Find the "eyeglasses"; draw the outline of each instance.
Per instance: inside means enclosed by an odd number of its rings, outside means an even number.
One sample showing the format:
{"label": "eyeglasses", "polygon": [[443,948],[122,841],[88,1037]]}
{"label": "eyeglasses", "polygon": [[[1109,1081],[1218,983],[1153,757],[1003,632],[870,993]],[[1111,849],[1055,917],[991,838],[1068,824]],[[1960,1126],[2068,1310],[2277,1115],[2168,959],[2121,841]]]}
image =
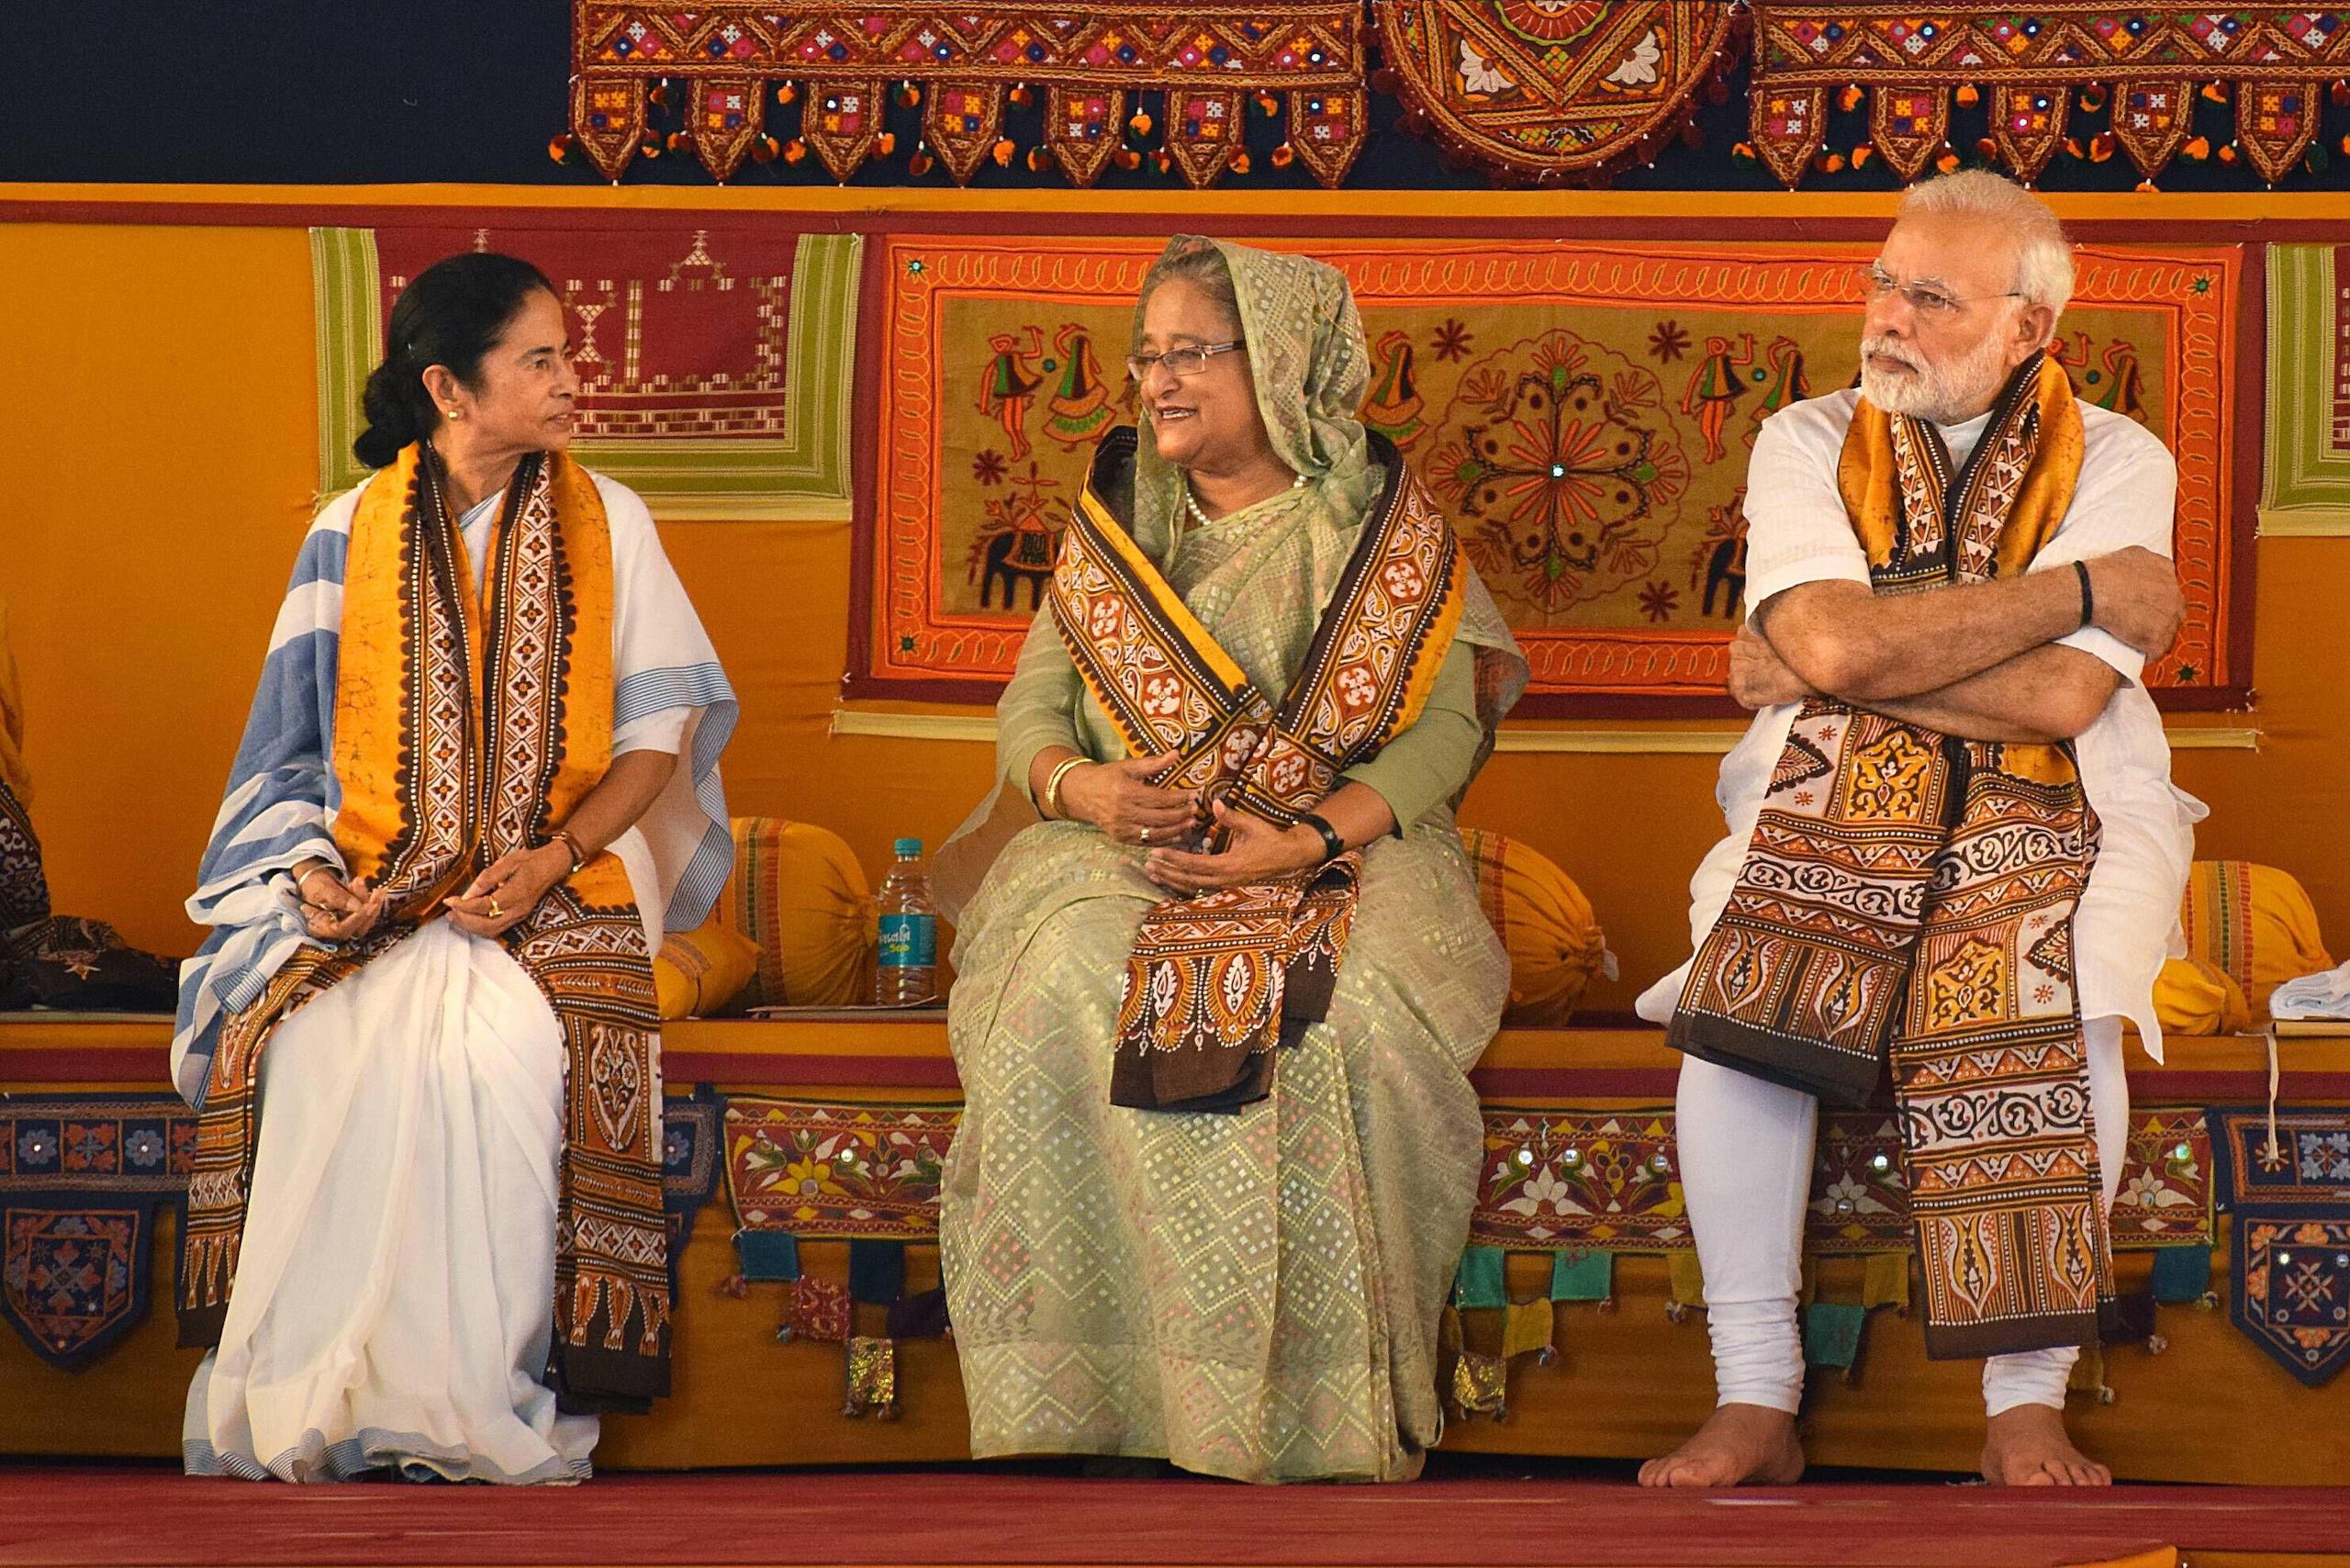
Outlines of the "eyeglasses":
{"label": "eyeglasses", "polygon": [[1161,353],[1128,355],[1125,362],[1130,375],[1138,383],[1147,378],[1152,369],[1161,365],[1180,379],[1200,375],[1212,356],[1234,351],[1245,351],[1245,342],[1234,342],[1177,347]]}
{"label": "eyeglasses", "polygon": [[2013,290],[1965,299],[1927,284],[1901,284],[1876,263],[1862,268],[1863,284],[1872,303],[1883,301],[1888,295],[1898,292],[1918,314],[1930,319],[1953,317],[1967,305],[1989,299],[2023,297],[2020,291]]}

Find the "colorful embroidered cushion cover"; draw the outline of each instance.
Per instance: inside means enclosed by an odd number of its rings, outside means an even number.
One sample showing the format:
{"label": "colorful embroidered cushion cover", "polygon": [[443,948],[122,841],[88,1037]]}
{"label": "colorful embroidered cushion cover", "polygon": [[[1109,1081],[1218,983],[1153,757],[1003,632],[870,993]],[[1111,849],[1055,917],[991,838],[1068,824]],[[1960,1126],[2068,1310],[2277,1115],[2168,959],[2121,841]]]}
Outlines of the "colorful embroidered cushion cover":
{"label": "colorful embroidered cushion cover", "polygon": [[[1866,1102],[1888,1059],[1904,1129],[1909,1189],[1927,1285],[1927,1344],[1934,1357],[1970,1357],[2082,1342],[2097,1336],[2111,1278],[2072,961],[2073,916],[2099,839],[2070,746],[1970,742],[1823,699],[1799,709],[1728,908],[1700,948],[1667,1036],[1676,1048],[1854,1107]],[[2056,531],[2070,503],[2084,449],[2079,417],[2063,367],[2036,355],[2010,377],[1968,463],[1956,473],[1933,426],[1859,403],[1841,462],[1840,487],[1879,593],[1905,593],[2019,574]]]}

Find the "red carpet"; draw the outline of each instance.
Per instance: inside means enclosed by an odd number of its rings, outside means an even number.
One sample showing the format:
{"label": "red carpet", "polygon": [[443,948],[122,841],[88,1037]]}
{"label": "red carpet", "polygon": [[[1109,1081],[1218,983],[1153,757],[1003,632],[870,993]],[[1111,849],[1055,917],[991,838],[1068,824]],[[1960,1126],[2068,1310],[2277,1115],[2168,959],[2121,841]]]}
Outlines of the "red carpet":
{"label": "red carpet", "polygon": [[1445,1477],[1405,1486],[1259,1489],[1203,1481],[1113,1481],[967,1472],[714,1473],[602,1477],[577,1490],[359,1484],[310,1488],[185,1479],[162,1467],[18,1465],[0,1468],[0,1562],[11,1565],[552,1565],[890,1564],[1602,1565],[1905,1564],[2011,1568],[2109,1562],[2159,1547],[2309,1563],[2350,1551],[2350,1490],[2132,1486],[2074,1495],[1922,1484],[1838,1484],[1710,1495],[1643,1493],[1622,1482]]}

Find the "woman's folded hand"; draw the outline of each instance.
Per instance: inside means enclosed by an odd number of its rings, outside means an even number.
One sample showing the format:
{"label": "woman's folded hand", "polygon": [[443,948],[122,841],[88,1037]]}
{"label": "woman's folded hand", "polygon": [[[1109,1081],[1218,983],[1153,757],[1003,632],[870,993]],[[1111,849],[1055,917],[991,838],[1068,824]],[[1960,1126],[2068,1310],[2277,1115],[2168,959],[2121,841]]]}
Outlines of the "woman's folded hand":
{"label": "woman's folded hand", "polygon": [[1214,823],[1228,833],[1224,849],[1209,855],[1175,849],[1154,850],[1146,859],[1144,870],[1152,881],[1181,898],[1225,888],[1289,879],[1321,865],[1325,851],[1320,835],[1308,826],[1280,827],[1251,813],[1237,811],[1219,800],[1214,809]]}
{"label": "woman's folded hand", "polygon": [[1192,791],[1163,789],[1148,781],[1178,760],[1178,753],[1166,753],[1157,756],[1081,766],[1071,769],[1058,789],[1058,801],[1064,817],[1090,823],[1119,842],[1138,845],[1174,842],[1195,826],[1196,801]]}

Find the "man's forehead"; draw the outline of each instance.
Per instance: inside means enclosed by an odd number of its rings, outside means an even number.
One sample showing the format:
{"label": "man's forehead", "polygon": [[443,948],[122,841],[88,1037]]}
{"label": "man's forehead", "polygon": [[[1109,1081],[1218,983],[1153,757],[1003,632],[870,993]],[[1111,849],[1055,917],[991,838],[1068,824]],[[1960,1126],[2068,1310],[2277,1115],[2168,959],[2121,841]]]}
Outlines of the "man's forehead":
{"label": "man's forehead", "polygon": [[2017,240],[2010,229],[1986,216],[1933,214],[1907,217],[1896,224],[1880,251],[1879,259],[1908,282],[1938,281],[1990,284],[2005,289],[2016,265]]}

